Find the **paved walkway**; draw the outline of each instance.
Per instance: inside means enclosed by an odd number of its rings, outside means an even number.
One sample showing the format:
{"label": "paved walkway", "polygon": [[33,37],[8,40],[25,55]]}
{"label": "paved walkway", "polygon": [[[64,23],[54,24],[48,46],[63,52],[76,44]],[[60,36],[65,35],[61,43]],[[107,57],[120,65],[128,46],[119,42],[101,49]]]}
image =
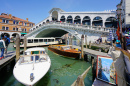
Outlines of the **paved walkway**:
{"label": "paved walkway", "polygon": [[[95,56],[94,57],[98,55],[105,56],[110,56],[106,53],[102,52],[90,49],[84,48],[84,52],[91,55],[91,56]],[[81,50],[81,47],[73,45],[72,47],[75,48],[77,48]]]}
{"label": "paved walkway", "polygon": [[92,46],[95,46],[103,48],[110,48],[110,45],[102,44],[98,44],[92,43]]}
{"label": "paved walkway", "polygon": [[[4,56],[4,59],[0,60],[0,66],[4,64],[4,63],[8,61],[14,57],[15,57],[16,54],[15,51],[8,51],[7,54],[4,54],[5,58]],[[0,54],[1,56],[1,51]]]}
{"label": "paved walkway", "polygon": [[111,85],[102,81],[95,78],[94,83],[93,82],[92,86],[114,86],[112,85]]}

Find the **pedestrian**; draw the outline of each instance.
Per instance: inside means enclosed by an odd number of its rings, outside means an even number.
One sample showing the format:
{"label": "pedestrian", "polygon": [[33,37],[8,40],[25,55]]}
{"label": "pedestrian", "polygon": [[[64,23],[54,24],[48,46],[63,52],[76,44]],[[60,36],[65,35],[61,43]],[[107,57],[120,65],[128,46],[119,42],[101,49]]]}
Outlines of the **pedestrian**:
{"label": "pedestrian", "polygon": [[10,43],[10,39],[11,38],[7,37],[7,35],[4,36],[5,40],[5,44],[6,48],[5,50],[5,54],[7,54],[7,50],[8,46]]}
{"label": "pedestrian", "polygon": [[1,41],[0,39],[0,43],[1,53],[0,60],[4,58],[4,54],[5,46],[5,38],[3,36]]}

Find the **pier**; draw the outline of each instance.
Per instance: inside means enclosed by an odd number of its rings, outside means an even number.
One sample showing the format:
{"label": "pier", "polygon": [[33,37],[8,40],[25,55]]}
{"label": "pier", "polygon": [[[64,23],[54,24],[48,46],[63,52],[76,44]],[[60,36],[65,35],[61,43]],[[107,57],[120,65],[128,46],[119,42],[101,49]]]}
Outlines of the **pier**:
{"label": "pier", "polygon": [[[14,58],[15,60],[16,55],[16,51],[8,51],[7,54],[3,55],[5,56],[4,59],[0,60],[0,70],[5,66],[10,63]],[[23,51],[20,51],[21,54]],[[0,53],[1,55],[1,51]]]}
{"label": "pier", "polygon": [[[106,53],[102,52],[90,49],[86,48],[84,48],[84,53],[85,51],[84,55],[85,54],[95,57],[99,55],[104,56],[110,56]],[[73,45],[73,46],[71,47],[76,48],[80,50],[81,50],[81,47]]]}

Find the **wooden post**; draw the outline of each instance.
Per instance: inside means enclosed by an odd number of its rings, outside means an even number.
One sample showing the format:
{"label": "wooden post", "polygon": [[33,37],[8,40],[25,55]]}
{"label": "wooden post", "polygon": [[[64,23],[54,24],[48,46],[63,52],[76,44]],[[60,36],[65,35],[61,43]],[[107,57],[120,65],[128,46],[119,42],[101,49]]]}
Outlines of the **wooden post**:
{"label": "wooden post", "polygon": [[27,47],[27,38],[28,37],[24,36],[24,53],[26,51]]}
{"label": "wooden post", "polygon": [[86,47],[87,49],[87,35],[85,35]]}
{"label": "wooden post", "polygon": [[20,38],[18,34],[16,36],[16,63],[18,61],[20,54]]}
{"label": "wooden post", "polygon": [[66,36],[65,40],[66,46],[67,44],[67,38]]}
{"label": "wooden post", "polygon": [[70,39],[71,40],[71,44],[72,46],[73,37],[72,35]]}
{"label": "wooden post", "polygon": [[91,48],[91,41],[89,41],[89,48]]}
{"label": "wooden post", "polygon": [[83,43],[84,39],[84,35],[82,35],[81,38],[81,59],[84,59],[84,50],[83,52],[84,48],[84,44]]}

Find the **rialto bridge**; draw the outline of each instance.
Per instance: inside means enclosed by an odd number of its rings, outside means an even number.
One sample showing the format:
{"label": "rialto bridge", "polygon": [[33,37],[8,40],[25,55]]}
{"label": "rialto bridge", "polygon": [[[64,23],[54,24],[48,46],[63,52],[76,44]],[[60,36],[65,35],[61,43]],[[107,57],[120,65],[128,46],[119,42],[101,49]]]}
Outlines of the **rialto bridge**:
{"label": "rialto bridge", "polygon": [[87,37],[88,42],[90,41],[94,42],[96,38],[97,39],[101,36],[107,38],[108,35],[109,37],[109,30],[111,30],[113,31],[113,35],[116,36],[116,29],[115,29],[117,26],[116,21],[116,17],[115,19],[116,13],[113,11],[95,12],[66,12],[62,10],[59,8],[54,8],[48,12],[51,14],[45,19],[32,28],[30,29],[30,33],[27,34],[27,37],[60,37],[67,33],[69,33],[76,37],[76,38],[81,39],[81,35],[83,34],[88,36]]}

